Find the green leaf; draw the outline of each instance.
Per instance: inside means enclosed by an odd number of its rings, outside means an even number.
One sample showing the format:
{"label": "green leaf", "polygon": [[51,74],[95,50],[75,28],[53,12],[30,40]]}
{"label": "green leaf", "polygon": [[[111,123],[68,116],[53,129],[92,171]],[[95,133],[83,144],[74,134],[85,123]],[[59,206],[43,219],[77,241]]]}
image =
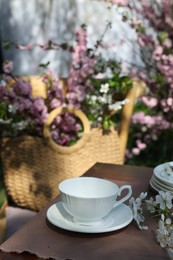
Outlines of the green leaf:
{"label": "green leaf", "polygon": [[109,120],[108,119],[104,119],[103,123],[103,127],[105,130],[109,129],[110,124],[109,126]]}
{"label": "green leaf", "polygon": [[49,66],[50,62],[49,61],[46,63],[41,63],[40,62],[39,67],[46,68]]}
{"label": "green leaf", "polygon": [[164,31],[163,31],[159,33],[158,37],[162,43],[163,42],[168,38],[168,33]]}
{"label": "green leaf", "polygon": [[4,44],[3,47],[5,50],[9,50],[11,47],[11,46],[10,42],[8,42]]}

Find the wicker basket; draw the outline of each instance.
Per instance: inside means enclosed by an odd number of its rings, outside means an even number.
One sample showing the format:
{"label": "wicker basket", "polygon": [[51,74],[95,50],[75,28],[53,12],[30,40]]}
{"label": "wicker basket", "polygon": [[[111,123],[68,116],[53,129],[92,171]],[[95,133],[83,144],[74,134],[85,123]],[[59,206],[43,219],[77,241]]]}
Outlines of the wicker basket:
{"label": "wicker basket", "polygon": [[122,164],[123,160],[120,151],[119,137],[116,131],[112,128],[108,134],[103,135],[101,130],[97,128],[90,130],[90,125],[88,119],[82,111],[78,110],[73,110],[68,107],[65,109],[75,114],[82,121],[84,128],[84,133],[81,139],[74,145],[70,147],[64,147],[56,144],[50,137],[49,127],[55,116],[61,113],[64,108],[58,108],[51,112],[45,125],[44,132],[45,138],[34,137],[30,136],[24,136],[13,138],[3,138],[2,143],[2,156],[4,175],[4,179],[8,195],[17,205],[37,211],[44,207],[47,203],[59,193],[58,189],[58,185],[62,180],[73,177],[77,177],[81,175],[97,162],[113,163]]}

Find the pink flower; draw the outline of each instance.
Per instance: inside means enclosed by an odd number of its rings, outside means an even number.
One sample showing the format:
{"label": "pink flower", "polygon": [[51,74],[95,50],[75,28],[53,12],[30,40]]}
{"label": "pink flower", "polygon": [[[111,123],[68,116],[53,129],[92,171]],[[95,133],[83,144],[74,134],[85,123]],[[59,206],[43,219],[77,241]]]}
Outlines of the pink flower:
{"label": "pink flower", "polygon": [[169,48],[173,47],[172,46],[172,44],[171,40],[167,38],[168,39],[165,39],[163,43],[164,47]]}
{"label": "pink flower", "polygon": [[133,147],[132,152],[134,155],[139,155],[140,153],[140,149],[138,148],[134,148]]}
{"label": "pink flower", "polygon": [[110,3],[116,4],[121,6],[125,6],[127,3],[127,1],[125,0],[103,0],[106,2],[112,2]]}
{"label": "pink flower", "polygon": [[145,46],[145,44],[144,40],[140,37],[139,36],[137,41],[138,43],[141,47]]}
{"label": "pink flower", "polygon": [[161,59],[161,55],[163,54],[163,47],[161,46],[157,46],[153,53],[152,58],[157,61]]}
{"label": "pink flower", "polygon": [[171,97],[170,96],[167,100],[168,107],[169,106],[171,106],[172,108],[173,104],[173,98]]}
{"label": "pink flower", "polygon": [[155,98],[144,96],[141,98],[142,100],[148,107],[153,108],[154,107],[158,104],[158,100]]}
{"label": "pink flower", "polygon": [[3,64],[3,68],[4,72],[8,74],[12,72],[14,67],[13,64],[13,62],[11,61],[5,61]]}
{"label": "pink flower", "polygon": [[136,143],[137,143],[137,147],[141,150],[142,150],[146,149],[147,145],[140,140],[137,140]]}
{"label": "pink flower", "polygon": [[17,44],[16,47],[17,49],[25,51],[23,50],[32,50],[33,46],[32,44],[22,45]]}

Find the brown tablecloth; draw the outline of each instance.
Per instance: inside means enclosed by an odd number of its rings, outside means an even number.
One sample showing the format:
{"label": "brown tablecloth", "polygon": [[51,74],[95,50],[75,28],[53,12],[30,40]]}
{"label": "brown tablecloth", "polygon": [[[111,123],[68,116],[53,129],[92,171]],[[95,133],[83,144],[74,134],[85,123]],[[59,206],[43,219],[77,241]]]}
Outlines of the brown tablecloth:
{"label": "brown tablecloth", "polygon": [[[154,234],[157,224],[156,219],[152,218],[147,219],[147,223],[150,229],[146,231],[142,231],[138,229],[135,222],[133,222],[124,228],[119,230],[102,234],[88,234],[66,231],[50,224],[46,217],[46,213],[49,206],[59,200],[59,197],[50,203],[51,204],[36,215],[36,216],[10,238],[0,246],[0,259],[38,259],[36,256],[43,259],[56,259],[60,260],[64,259],[87,260],[91,260],[100,259],[108,260],[139,259],[169,259],[168,255],[165,249],[162,249],[157,242]],[[129,183],[128,184],[132,185],[133,195],[135,197],[139,195],[143,191],[149,191],[149,181],[153,172],[151,168],[131,166],[126,166],[102,164],[98,163],[87,172],[87,176],[94,176],[112,180],[116,182],[120,185]],[[11,252],[17,252],[17,254]]]}

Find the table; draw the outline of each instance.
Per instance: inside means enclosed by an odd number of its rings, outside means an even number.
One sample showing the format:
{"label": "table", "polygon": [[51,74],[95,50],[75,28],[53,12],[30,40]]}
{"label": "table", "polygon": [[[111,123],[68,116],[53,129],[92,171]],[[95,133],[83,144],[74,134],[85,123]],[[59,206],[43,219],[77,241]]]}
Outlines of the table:
{"label": "table", "polygon": [[[59,200],[58,196],[45,208],[42,210],[32,219],[18,231],[0,246],[0,259],[5,260],[15,260],[40,259],[52,257],[52,259],[56,259],[60,260],[64,259],[73,260],[97,260],[107,260],[148,259],[170,259],[165,249],[162,249],[157,242],[155,236],[154,231],[157,225],[157,222],[155,218],[150,218],[146,221],[150,229],[146,231],[142,231],[138,229],[135,222],[133,221],[126,227],[117,231],[100,234],[88,234],[66,231],[50,224],[46,218],[46,213],[49,206]],[[135,198],[143,191],[148,191],[151,195],[153,194],[149,187],[149,181],[153,172],[152,168],[124,165],[118,165],[97,163],[85,173],[85,176],[93,176],[112,180],[116,182],[120,185],[126,183],[132,185],[133,195]],[[2,252],[7,251],[22,251],[24,250],[32,253],[24,252],[18,254],[14,252]]]}

